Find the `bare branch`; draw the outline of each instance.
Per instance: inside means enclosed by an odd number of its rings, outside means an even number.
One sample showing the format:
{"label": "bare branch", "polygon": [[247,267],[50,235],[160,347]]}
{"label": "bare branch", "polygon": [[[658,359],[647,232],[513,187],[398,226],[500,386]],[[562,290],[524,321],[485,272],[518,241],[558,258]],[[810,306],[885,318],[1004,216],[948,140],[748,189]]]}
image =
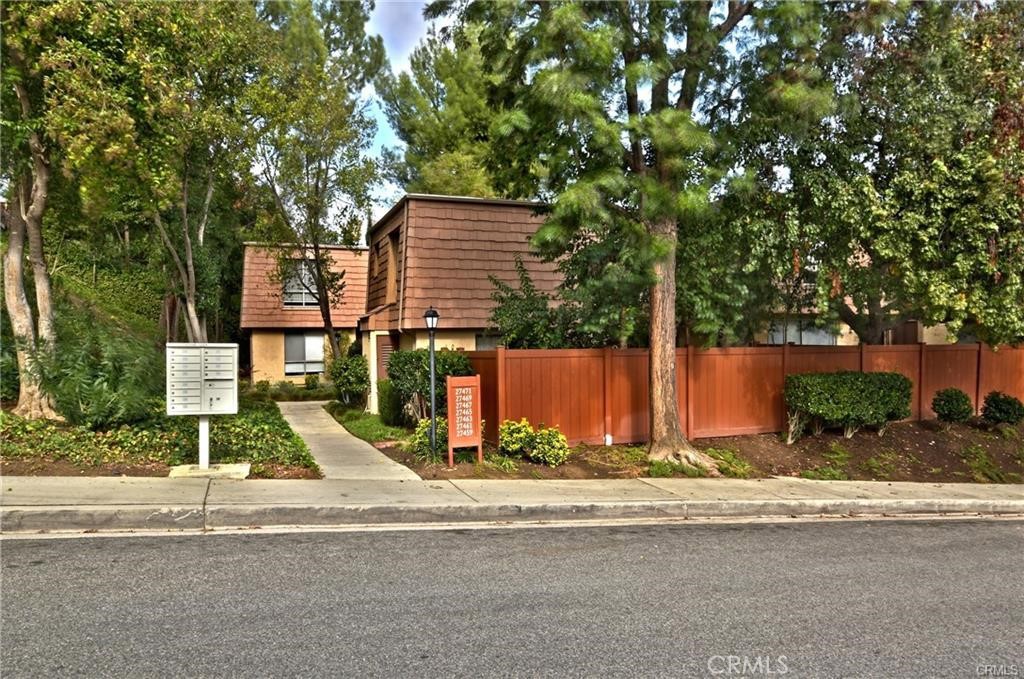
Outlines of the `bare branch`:
{"label": "bare branch", "polygon": [[729,8],[727,16],[723,22],[715,28],[719,36],[719,40],[725,39],[742,19],[752,12],[754,5],[752,1],[742,2],[735,0],[729,2]]}

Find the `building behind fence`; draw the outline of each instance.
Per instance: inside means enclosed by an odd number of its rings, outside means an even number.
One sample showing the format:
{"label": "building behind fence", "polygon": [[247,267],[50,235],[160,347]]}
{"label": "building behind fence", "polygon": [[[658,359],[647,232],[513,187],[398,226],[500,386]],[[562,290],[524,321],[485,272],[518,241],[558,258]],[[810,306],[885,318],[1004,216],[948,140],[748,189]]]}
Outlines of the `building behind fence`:
{"label": "building behind fence", "polygon": [[[1024,348],[1003,347],[995,351],[981,344],[920,345],[788,346],[695,350],[691,347],[676,351],[678,414],[689,439],[783,431],[786,420],[783,389],[785,374],[847,370],[899,372],[913,382],[910,420],[934,418],[930,405],[936,390],[956,386],[970,396],[977,413],[986,394],[995,389],[1024,400]],[[526,418],[532,425],[557,426],[571,443],[635,443],[647,441],[649,427],[648,356],[647,349],[508,350],[468,352],[475,370],[480,374],[485,437],[493,441],[500,421]]]}

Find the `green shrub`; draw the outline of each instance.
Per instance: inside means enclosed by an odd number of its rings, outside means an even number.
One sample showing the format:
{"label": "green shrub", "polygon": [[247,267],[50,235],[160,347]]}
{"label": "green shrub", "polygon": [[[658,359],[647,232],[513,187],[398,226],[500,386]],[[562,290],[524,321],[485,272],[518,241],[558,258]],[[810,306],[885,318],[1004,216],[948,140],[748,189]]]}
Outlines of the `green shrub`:
{"label": "green shrub", "polygon": [[283,400],[295,400],[298,389],[295,384],[287,380],[281,380],[274,384],[272,391],[273,398],[280,398]]}
{"label": "green shrub", "polygon": [[380,380],[377,385],[378,407],[380,418],[383,423],[390,426],[404,426],[407,420],[404,409],[404,405],[392,384],[390,380]]}
{"label": "green shrub", "polygon": [[790,420],[788,443],[792,443],[802,432],[807,423],[816,421],[832,427],[842,427],[848,439],[862,426],[874,426],[882,433],[888,424],[909,416],[912,385],[909,379],[899,373],[877,372],[837,372],[786,375],[785,398]]}
{"label": "green shrub", "polygon": [[931,405],[939,420],[946,422],[965,422],[971,418],[974,413],[974,408],[968,395],[960,389],[954,388],[947,388],[936,392]]}
{"label": "green shrub", "polygon": [[997,391],[992,391],[986,395],[982,409],[982,417],[988,424],[1008,424],[1015,425],[1024,419],[1024,404],[1016,397]]}
{"label": "green shrub", "polygon": [[346,355],[331,362],[328,369],[336,394],[336,398],[343,403],[355,405],[364,405],[370,386],[370,380],[367,359],[361,355]]}
{"label": "green shrub", "polygon": [[552,467],[556,467],[566,462],[570,453],[566,437],[555,428],[541,428],[533,434],[533,447],[528,456],[532,460]]}
{"label": "green shrub", "polygon": [[271,383],[267,380],[260,380],[255,383],[254,388],[255,392],[262,394],[270,394]]}
{"label": "green shrub", "polygon": [[54,398],[58,410],[71,424],[84,425],[93,429],[106,429],[143,420],[149,416],[154,400],[162,396],[164,384],[164,362],[153,344],[108,329],[91,316],[78,313],[70,313],[58,323],[58,339],[65,338],[57,352],[37,355],[34,362],[40,378],[42,388]]}
{"label": "green shrub", "polygon": [[527,420],[523,418],[518,422],[506,419],[499,427],[499,452],[503,455],[510,457],[519,458],[527,457],[536,444],[535,432]]}
{"label": "green shrub", "polygon": [[[429,386],[429,352],[425,349],[406,351],[395,351],[390,355],[388,365],[388,375],[394,389],[402,403],[411,405],[414,416],[421,419],[429,416],[430,391]],[[475,374],[466,353],[445,349],[435,352],[436,381],[435,386],[438,415],[446,415],[446,376],[463,376]]]}
{"label": "green shrub", "polygon": [[307,374],[304,379],[304,385],[306,390],[315,390],[319,388],[320,384],[320,376],[317,374]]}
{"label": "green shrub", "polygon": [[448,424],[445,417],[436,417],[435,451],[431,451],[430,434],[431,420],[428,418],[419,420],[409,442],[409,448],[417,459],[432,462],[439,462],[444,454],[446,454],[448,445]]}
{"label": "green shrub", "polygon": [[[61,426],[49,421],[27,420],[5,413],[0,415],[0,436],[5,456],[23,458],[44,457],[86,465],[113,463],[139,464],[160,463],[171,465],[195,463],[198,452],[198,426],[196,417],[168,417],[157,407],[145,421],[95,433],[84,426]],[[254,464],[296,465],[316,469],[316,465],[304,442],[287,424],[275,403],[241,398],[238,414],[211,418],[211,462],[250,462]]]}

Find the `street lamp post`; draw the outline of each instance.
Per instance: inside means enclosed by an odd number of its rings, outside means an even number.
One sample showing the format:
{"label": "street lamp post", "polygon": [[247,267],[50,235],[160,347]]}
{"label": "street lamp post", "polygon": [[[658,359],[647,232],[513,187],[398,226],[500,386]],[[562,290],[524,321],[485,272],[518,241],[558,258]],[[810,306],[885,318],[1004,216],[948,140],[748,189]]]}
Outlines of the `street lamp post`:
{"label": "street lamp post", "polygon": [[435,334],[438,323],[439,317],[438,311],[431,306],[424,314],[424,319],[429,335],[429,367],[431,422],[430,434],[431,454],[436,456],[436,412],[435,359]]}

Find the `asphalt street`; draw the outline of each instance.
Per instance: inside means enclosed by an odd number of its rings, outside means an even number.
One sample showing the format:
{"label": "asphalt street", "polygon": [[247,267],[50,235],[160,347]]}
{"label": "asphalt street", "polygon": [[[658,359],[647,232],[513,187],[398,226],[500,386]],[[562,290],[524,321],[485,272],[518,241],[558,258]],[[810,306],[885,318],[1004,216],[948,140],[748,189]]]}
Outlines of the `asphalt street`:
{"label": "asphalt street", "polygon": [[411,676],[638,676],[1024,676],[1024,521],[842,521],[771,524],[683,525],[343,533],[229,534],[2,541],[0,672],[3,677],[104,676]]}

